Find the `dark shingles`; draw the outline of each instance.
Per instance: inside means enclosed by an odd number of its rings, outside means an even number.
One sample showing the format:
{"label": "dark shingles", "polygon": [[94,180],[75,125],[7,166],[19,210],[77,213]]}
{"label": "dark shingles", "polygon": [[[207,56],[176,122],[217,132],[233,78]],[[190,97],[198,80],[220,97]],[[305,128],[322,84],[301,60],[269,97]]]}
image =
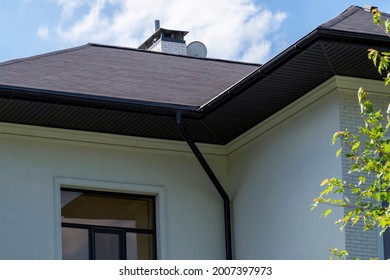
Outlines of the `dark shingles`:
{"label": "dark shingles", "polygon": [[[321,27],[334,30],[347,31],[351,32],[364,33],[375,35],[384,35],[384,32],[382,28],[374,24],[373,21],[372,14],[360,7],[356,6],[351,6],[345,11],[341,14],[335,18],[319,26]],[[383,19],[390,18],[389,14],[383,13],[382,15]]]}
{"label": "dark shingles", "polygon": [[13,86],[52,91],[76,93],[99,96],[173,104],[193,106],[201,106],[256,69],[260,65],[208,59],[201,59],[157,53],[126,48],[121,48],[92,44],[86,46],[25,59],[12,61],[0,64],[0,85]]}

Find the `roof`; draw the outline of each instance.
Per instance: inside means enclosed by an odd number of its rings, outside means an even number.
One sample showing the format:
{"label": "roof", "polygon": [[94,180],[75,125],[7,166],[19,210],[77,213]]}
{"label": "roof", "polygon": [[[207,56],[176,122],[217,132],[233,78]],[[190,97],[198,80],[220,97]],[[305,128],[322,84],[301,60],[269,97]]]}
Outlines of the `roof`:
{"label": "roof", "polygon": [[195,141],[216,144],[226,144],[259,123],[335,75],[377,79],[382,79],[367,58],[367,47],[388,48],[389,39],[372,21],[371,14],[356,6],[351,6],[341,15],[317,28],[264,65],[164,54],[141,50],[92,44],[29,58],[0,63],[0,121],[147,137],[178,140],[183,140],[175,124],[175,113],[182,112],[184,124]]}
{"label": "roof", "polygon": [[[364,33],[375,35],[383,36],[384,32],[382,28],[377,25],[373,24],[372,13],[363,8],[356,6],[351,6],[341,14],[337,17],[319,26],[325,28],[332,30],[336,30],[353,32]],[[384,13],[383,16],[385,18],[389,16],[388,14]]]}
{"label": "roof", "polygon": [[198,108],[228,88],[233,84],[256,69],[259,65],[207,59],[195,59],[185,56],[178,56],[127,48],[123,48],[94,44],[87,45],[46,54],[29,58],[0,63],[0,84],[44,91],[72,94],[76,96],[103,98],[144,103],[157,103],[174,106],[193,107]]}

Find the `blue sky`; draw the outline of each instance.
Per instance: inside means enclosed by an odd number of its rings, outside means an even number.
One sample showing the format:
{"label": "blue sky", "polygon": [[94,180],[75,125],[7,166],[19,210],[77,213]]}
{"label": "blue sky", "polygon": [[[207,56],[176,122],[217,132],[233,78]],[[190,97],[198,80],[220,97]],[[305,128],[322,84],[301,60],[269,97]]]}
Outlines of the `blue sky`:
{"label": "blue sky", "polygon": [[39,54],[85,44],[89,42],[137,48],[154,30],[154,19],[160,19],[161,27],[190,31],[186,38],[187,43],[197,40],[201,41],[208,47],[208,57],[263,63],[271,58],[321,24],[336,16],[352,5],[362,6],[369,4],[377,6],[383,11],[390,12],[390,1],[358,1],[330,0],[326,1],[302,0],[296,1],[284,0],[129,0],[2,0],[0,5],[0,62]]}

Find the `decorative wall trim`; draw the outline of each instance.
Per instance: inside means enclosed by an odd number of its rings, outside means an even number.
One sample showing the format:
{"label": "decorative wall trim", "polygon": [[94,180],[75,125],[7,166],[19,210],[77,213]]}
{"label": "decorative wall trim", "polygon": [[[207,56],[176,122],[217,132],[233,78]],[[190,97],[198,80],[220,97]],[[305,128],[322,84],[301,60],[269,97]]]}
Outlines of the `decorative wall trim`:
{"label": "decorative wall trim", "polygon": [[[177,141],[156,139],[136,137],[94,132],[80,131],[66,129],[42,127],[29,125],[6,123],[0,122],[0,137],[20,137],[27,138],[31,140],[42,141],[53,141],[61,143],[70,144],[72,143],[81,145],[121,149],[158,153],[176,153],[193,155],[187,144],[183,141]],[[226,156],[226,147],[224,146],[207,144],[198,144],[199,149],[206,155],[221,156]]]}
{"label": "decorative wall trim", "polygon": [[376,95],[389,95],[390,91],[390,89],[385,87],[384,85],[384,81],[373,80],[367,79],[360,79],[351,77],[341,76],[336,76],[336,80],[337,86],[339,90],[349,90],[357,94],[358,88],[362,87],[371,94]]}

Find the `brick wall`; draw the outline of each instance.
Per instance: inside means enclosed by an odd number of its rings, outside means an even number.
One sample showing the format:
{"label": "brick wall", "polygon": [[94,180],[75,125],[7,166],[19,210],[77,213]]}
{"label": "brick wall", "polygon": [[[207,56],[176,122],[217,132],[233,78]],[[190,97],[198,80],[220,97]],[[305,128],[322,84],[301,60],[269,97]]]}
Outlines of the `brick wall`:
{"label": "brick wall", "polygon": [[150,48],[150,50],[160,52],[172,54],[183,55],[187,55],[187,51],[186,44],[184,43],[159,40]]}
{"label": "brick wall", "polygon": [[[363,231],[363,224],[359,222],[352,227],[348,226],[344,229],[346,236],[346,249],[350,254],[349,258],[367,259],[380,257],[381,253],[379,250],[380,246],[379,231],[375,230],[369,231]],[[353,133],[358,133],[358,126],[363,124],[360,114],[357,95],[357,89],[355,90],[340,90],[340,124],[341,130],[347,129]],[[374,104],[374,109],[377,110],[382,109],[382,112],[386,112],[388,102],[390,102],[390,97],[383,94],[371,94],[369,98]],[[350,167],[350,161],[344,157],[342,159],[342,169],[343,179],[348,182],[357,183],[357,174],[348,174]],[[344,195],[349,196],[351,195],[347,190]]]}

